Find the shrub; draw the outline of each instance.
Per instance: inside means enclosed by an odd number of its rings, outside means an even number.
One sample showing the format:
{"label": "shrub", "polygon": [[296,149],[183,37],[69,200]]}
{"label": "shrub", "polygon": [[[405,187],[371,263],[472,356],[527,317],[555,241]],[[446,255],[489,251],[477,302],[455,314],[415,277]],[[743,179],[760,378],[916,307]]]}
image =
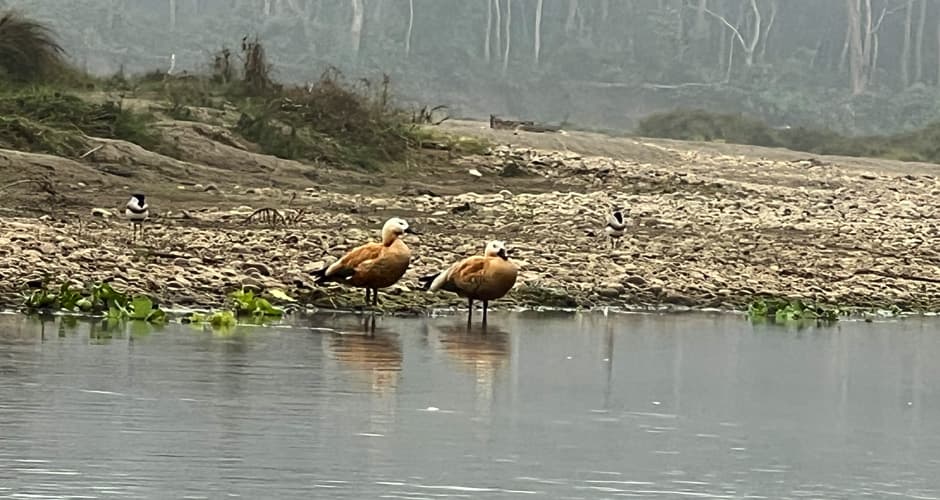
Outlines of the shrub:
{"label": "shrub", "polygon": [[920,161],[940,163],[940,121],[917,130],[882,136],[848,137],[832,131],[799,127],[784,129],[774,129],[759,121],[742,115],[712,113],[702,110],[677,110],[651,115],[640,122],[636,133],[642,136],[697,141],[715,141],[762,146],[780,147],[819,154],[892,159],[904,161]]}
{"label": "shrub", "polygon": [[48,78],[66,66],[62,57],[64,50],[56,41],[50,29],[43,24],[23,17],[13,12],[8,12],[0,15],[0,78],[21,82],[36,82]]}

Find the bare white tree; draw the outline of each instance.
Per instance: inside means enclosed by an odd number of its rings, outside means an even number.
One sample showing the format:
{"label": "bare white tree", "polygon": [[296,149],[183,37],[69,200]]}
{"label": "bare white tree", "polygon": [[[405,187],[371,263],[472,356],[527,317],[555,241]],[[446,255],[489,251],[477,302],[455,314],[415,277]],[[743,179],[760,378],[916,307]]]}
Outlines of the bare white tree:
{"label": "bare white tree", "polygon": [[405,44],[405,49],[406,55],[410,55],[411,49],[411,45],[414,22],[414,0],[409,0],[409,13],[407,30]]}
{"label": "bare white tree", "polygon": [[920,0],[920,9],[918,19],[918,23],[915,37],[914,58],[914,81],[921,82],[923,78],[923,48],[924,34],[927,15],[927,0]]}
{"label": "bare white tree", "polygon": [[352,24],[350,30],[353,54],[358,57],[361,45],[364,11],[363,0],[351,0],[353,13],[352,20]]}
{"label": "bare white tree", "polygon": [[487,0],[487,8],[486,29],[484,43],[484,58],[487,63],[489,63],[491,59],[491,42],[493,18],[492,0]]}
{"label": "bare white tree", "polygon": [[540,61],[541,43],[541,29],[543,9],[543,0],[537,0],[536,12],[535,15],[534,38],[534,59],[535,65],[539,65]]}
{"label": "bare white tree", "polygon": [[761,39],[762,31],[762,22],[760,10],[757,4],[757,0],[750,0],[750,5],[754,19],[750,24],[751,32],[749,36],[749,41],[745,39],[738,27],[729,22],[726,18],[718,14],[703,6],[699,7],[706,13],[715,18],[728,28],[731,32],[734,39],[738,41],[744,52],[745,61],[745,65],[751,67],[754,62],[754,53]]}
{"label": "bare white tree", "polygon": [[495,50],[498,57],[502,49],[501,28],[502,30],[501,11],[501,0],[493,0],[495,7],[495,24],[496,28],[495,32],[496,36],[495,45]]}
{"label": "bare white tree", "polygon": [[505,25],[505,42],[502,72],[504,76],[507,73],[509,61],[511,45],[511,24],[512,4],[512,0],[506,0],[507,7]]}

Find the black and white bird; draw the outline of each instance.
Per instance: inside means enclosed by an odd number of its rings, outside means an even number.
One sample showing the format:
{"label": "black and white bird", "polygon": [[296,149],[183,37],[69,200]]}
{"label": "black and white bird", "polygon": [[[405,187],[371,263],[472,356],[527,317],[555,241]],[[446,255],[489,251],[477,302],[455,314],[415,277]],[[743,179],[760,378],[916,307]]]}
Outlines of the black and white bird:
{"label": "black and white bird", "polygon": [[620,210],[615,210],[607,216],[607,223],[605,230],[606,235],[610,238],[611,246],[613,248],[617,247],[620,241],[620,238],[624,235],[625,225],[623,214]]}
{"label": "black and white bird", "polygon": [[125,208],[125,216],[132,224],[133,236],[136,236],[139,229],[141,238],[143,235],[143,223],[149,218],[149,208],[145,200],[145,195],[141,194],[132,194]]}

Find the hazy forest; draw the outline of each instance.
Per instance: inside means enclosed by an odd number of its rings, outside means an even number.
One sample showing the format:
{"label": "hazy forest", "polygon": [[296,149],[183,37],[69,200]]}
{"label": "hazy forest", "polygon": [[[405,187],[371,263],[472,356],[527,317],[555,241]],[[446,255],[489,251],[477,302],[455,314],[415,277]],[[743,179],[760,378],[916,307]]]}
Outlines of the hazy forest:
{"label": "hazy forest", "polygon": [[940,118],[940,0],[91,0],[0,0],[0,8],[10,7],[52,25],[74,64],[97,74],[170,69],[171,54],[175,54],[174,73],[204,69],[214,51],[224,47],[236,48],[244,35],[258,35],[266,45],[278,79],[295,82],[314,80],[331,64],[352,77],[371,77],[388,72],[401,98],[427,104],[448,104],[458,116],[484,117],[490,113],[602,129],[630,129],[646,114],[681,107],[750,114],[776,127],[801,125],[857,134],[884,134],[921,127]]}

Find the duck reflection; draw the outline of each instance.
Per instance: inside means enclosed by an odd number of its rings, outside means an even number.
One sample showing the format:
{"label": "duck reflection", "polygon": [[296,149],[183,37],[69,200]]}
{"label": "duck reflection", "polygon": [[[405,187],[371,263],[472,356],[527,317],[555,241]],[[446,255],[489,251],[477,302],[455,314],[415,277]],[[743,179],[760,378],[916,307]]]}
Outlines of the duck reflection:
{"label": "duck reflection", "polygon": [[436,326],[439,348],[462,367],[470,368],[479,373],[481,370],[494,373],[508,363],[510,352],[510,339],[508,333],[497,328],[490,327]]}
{"label": "duck reflection", "polygon": [[[337,332],[324,335],[324,351],[344,368],[352,372],[354,376],[369,384],[370,392],[366,433],[385,437],[390,431],[396,418],[397,411],[397,391],[401,374],[403,357],[399,334],[385,328],[376,327],[374,316],[370,315],[360,319],[349,328],[340,327]],[[383,454],[382,447],[377,441],[367,448],[370,463],[380,461]]]}
{"label": "duck reflection", "polygon": [[371,390],[376,393],[384,394],[393,393],[397,387],[400,377],[403,355],[398,334],[384,328],[377,328],[373,314],[355,319],[358,324],[347,328],[341,327],[337,332],[324,336],[325,348],[332,358],[359,374],[365,375],[371,383]]}
{"label": "duck reflection", "polygon": [[437,348],[457,363],[459,367],[471,371],[475,377],[475,408],[477,416],[487,422],[489,421],[494,403],[496,379],[500,371],[509,364],[511,349],[510,334],[497,328],[481,326],[474,327],[460,326],[438,326],[431,329],[436,330]]}

